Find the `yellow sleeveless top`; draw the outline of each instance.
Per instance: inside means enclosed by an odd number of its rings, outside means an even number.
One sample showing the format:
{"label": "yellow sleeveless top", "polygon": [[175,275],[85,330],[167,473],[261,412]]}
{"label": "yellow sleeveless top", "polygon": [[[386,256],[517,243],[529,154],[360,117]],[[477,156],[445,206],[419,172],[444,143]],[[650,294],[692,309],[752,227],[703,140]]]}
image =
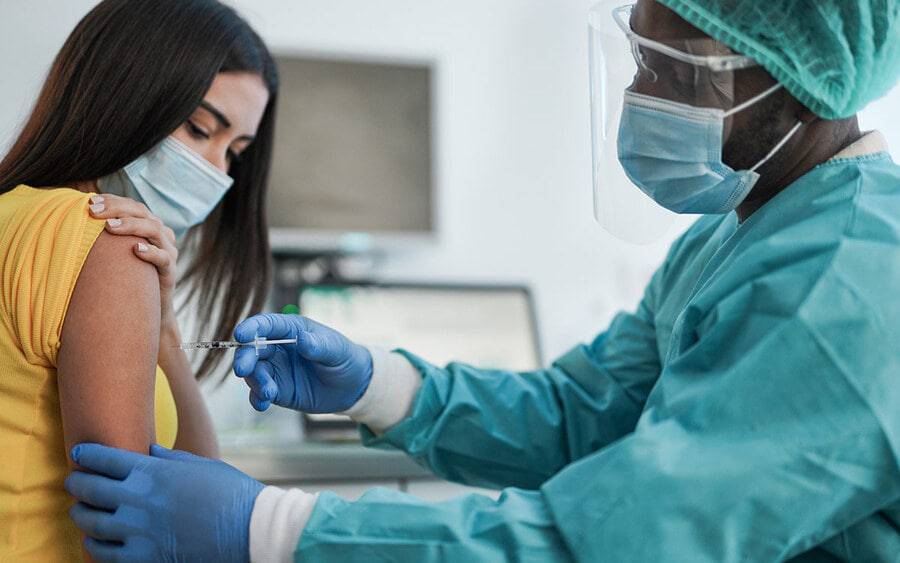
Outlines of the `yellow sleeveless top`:
{"label": "yellow sleeveless top", "polygon": [[[22,185],[0,196],[0,561],[78,561],[82,559],[80,534],[66,513],[73,502],[62,486],[68,470],[60,413],[56,369],[61,330],[71,296],[85,259],[104,226],[104,222],[91,218],[88,212],[89,195],[70,189],[35,189]],[[175,404],[165,374],[157,366],[155,402],[156,437],[160,444],[170,447],[174,444],[177,427]]]}

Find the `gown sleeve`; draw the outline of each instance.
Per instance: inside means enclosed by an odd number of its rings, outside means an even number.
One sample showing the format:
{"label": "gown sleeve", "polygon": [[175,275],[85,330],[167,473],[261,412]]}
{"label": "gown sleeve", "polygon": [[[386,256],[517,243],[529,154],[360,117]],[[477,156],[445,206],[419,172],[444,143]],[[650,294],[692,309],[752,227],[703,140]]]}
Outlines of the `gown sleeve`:
{"label": "gown sleeve", "polygon": [[364,442],[371,446],[392,446],[406,451],[413,459],[443,478],[470,485],[494,488],[513,486],[534,490],[563,467],[615,441],[634,429],[648,394],[659,375],[660,366],[653,313],[662,271],[655,275],[635,313],[620,313],[606,330],[589,345],[577,346],[544,370],[522,373],[480,369],[456,362],[439,369],[408,352],[401,351],[424,378],[409,416],[379,437],[362,426]]}

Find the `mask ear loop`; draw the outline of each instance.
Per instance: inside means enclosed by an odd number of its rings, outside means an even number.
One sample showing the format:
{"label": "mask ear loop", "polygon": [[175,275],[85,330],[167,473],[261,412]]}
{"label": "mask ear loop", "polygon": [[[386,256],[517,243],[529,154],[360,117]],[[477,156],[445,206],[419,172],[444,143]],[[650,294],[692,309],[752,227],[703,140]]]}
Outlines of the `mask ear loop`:
{"label": "mask ear loop", "polygon": [[645,63],[643,54],[638,43],[634,42],[631,42],[631,48],[632,54],[640,70],[642,70],[648,74],[649,80],[652,83],[656,83],[658,79],[658,75]]}
{"label": "mask ear loop", "polygon": [[794,135],[803,123],[800,119],[791,129],[769,152],[766,156],[749,170],[753,172],[766,162],[784,146]]}
{"label": "mask ear loop", "polygon": [[768,89],[738,105],[723,113],[723,117],[727,117],[741,111],[763,99],[783,87],[779,82]]}
{"label": "mask ear loop", "polygon": [[[774,155],[790,140],[803,124],[802,120],[798,120],[797,122],[783,138],[758,162],[748,171],[754,172]],[[770,95],[783,87],[779,82],[759,94],[723,113],[723,117],[727,117],[743,110]]]}

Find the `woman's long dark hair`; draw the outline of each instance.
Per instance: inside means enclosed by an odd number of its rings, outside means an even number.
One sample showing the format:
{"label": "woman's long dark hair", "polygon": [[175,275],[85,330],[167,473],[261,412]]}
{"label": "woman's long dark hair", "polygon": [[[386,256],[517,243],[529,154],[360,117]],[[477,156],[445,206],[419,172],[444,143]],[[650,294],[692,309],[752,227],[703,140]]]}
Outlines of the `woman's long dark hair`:
{"label": "woman's long dark hair", "polygon": [[[218,72],[247,71],[260,74],[271,94],[254,141],[229,168],[235,183],[210,216],[190,237],[193,259],[183,278],[191,282],[190,297],[197,297],[200,314],[211,322],[218,308],[215,338],[228,339],[233,328],[245,312],[261,310],[269,287],[271,268],[265,212],[266,189],[272,149],[278,80],[274,61],[261,39],[235,11],[215,0],[104,0],[80,21],[56,57],[32,113],[15,143],[0,164],[0,195],[21,184],[48,187],[95,180],[119,170],[155,146],[184,123],[197,108]],[[206,355],[198,371],[198,379],[212,373],[222,356]]]}

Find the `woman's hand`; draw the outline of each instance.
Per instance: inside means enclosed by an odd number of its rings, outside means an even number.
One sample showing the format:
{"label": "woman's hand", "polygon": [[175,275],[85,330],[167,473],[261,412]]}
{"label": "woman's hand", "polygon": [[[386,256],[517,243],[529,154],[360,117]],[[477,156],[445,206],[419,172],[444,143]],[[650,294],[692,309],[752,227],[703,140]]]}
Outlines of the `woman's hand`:
{"label": "woman's hand", "polygon": [[107,194],[98,194],[91,197],[90,213],[93,217],[106,220],[106,232],[117,235],[131,235],[141,237],[147,240],[149,244],[139,243],[133,249],[136,256],[156,267],[159,277],[161,304],[161,327],[176,327],[173,299],[177,271],[176,266],[178,255],[175,235],[172,229],[164,225],[162,221],[150,212],[145,205],[128,198]]}

